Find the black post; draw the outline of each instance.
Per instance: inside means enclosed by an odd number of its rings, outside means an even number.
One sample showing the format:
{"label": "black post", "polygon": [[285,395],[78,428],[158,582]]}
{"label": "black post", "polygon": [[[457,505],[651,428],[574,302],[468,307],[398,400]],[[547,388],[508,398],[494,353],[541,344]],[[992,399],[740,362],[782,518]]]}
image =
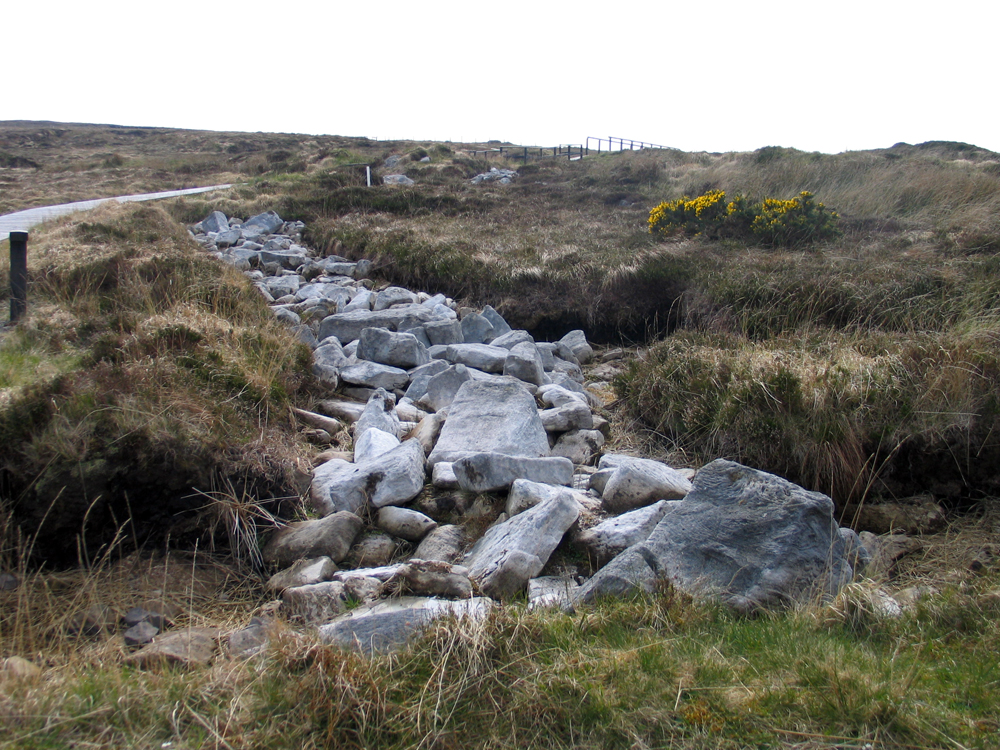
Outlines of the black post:
{"label": "black post", "polygon": [[10,305],[10,317],[11,323],[15,323],[26,313],[27,295],[27,247],[28,233],[21,231],[12,231],[9,236],[10,248],[10,288],[11,292]]}

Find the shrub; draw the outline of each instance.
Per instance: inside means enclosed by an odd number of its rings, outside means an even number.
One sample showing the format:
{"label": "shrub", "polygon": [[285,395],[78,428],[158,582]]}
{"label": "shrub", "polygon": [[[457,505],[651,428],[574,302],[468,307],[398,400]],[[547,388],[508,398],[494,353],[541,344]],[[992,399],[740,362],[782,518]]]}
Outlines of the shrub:
{"label": "shrub", "polygon": [[812,194],[806,191],[789,200],[768,198],[758,204],[750,202],[744,195],[737,195],[727,203],[724,190],[711,190],[696,198],[683,197],[677,200],[661,203],[650,211],[648,223],[650,233],[668,236],[679,233],[689,236],[702,235],[709,239],[732,238],[753,241],[766,246],[797,247],[837,236],[836,222],[838,215],[821,204],[814,202]]}

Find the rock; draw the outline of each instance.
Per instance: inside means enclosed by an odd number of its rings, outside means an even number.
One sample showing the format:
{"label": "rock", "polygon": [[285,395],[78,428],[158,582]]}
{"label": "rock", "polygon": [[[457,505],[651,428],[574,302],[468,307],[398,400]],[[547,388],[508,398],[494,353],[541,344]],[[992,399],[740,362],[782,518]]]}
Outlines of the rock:
{"label": "rock", "polygon": [[278,214],[273,211],[269,211],[252,217],[242,224],[241,228],[245,231],[255,227],[260,228],[266,234],[273,234],[281,227],[283,223]]}
{"label": "rock", "polygon": [[175,664],[188,667],[205,666],[210,663],[215,653],[216,641],[220,636],[220,632],[217,628],[192,627],[159,635],[152,642],[133,654],[125,658],[125,662],[144,668],[158,667],[167,664]]}
{"label": "rock", "polygon": [[465,343],[461,322],[456,319],[452,320],[435,320],[425,323],[423,327],[428,339],[432,345],[447,345],[461,343]]}
{"label": "rock", "polygon": [[679,501],[660,500],[654,504],[634,510],[606,520],[591,528],[576,535],[574,542],[586,552],[588,556],[602,565],[633,545],[645,541],[670,507]]}
{"label": "rock", "polygon": [[426,393],[428,384],[431,378],[440,373],[448,369],[449,365],[443,360],[437,359],[432,359],[426,364],[409,371],[410,383],[404,396],[414,402],[418,402]]}
{"label": "rock", "polygon": [[549,447],[547,438],[532,397],[513,381],[469,381],[462,385],[449,408],[449,414],[436,445],[428,459],[431,466],[440,461],[453,462],[472,453],[494,452],[514,456],[540,457],[548,454]]}
{"label": "rock", "polygon": [[130,608],[125,614],[122,619],[126,627],[130,628],[143,622],[148,622],[160,630],[173,627],[175,619],[180,611],[176,605],[160,600],[147,600],[139,606]]}
{"label": "rock", "polygon": [[538,575],[566,532],[579,516],[580,506],[572,496],[560,494],[504,522],[491,527],[472,548],[463,562],[469,570],[469,576],[487,596],[497,599],[506,599],[524,590],[529,579]]}
{"label": "rock", "polygon": [[0,675],[8,676],[18,680],[31,680],[42,676],[42,670],[32,662],[19,656],[11,656],[3,661],[2,669],[0,667]]}
{"label": "rock", "polygon": [[713,597],[744,613],[835,595],[853,574],[844,554],[845,546],[833,517],[833,503],[825,494],[807,491],[777,476],[719,459],[700,469],[692,490],[682,502],[672,504],[646,541],[628,548],[580,588],[579,599],[588,603],[607,595],[622,595],[637,589],[651,592],[663,578],[680,590],[697,597]]}
{"label": "rock", "polygon": [[492,306],[487,305],[483,308],[482,315],[493,327],[493,334],[494,338],[510,333],[512,330],[508,323],[504,319]]}
{"label": "rock", "polygon": [[420,421],[415,429],[410,433],[409,437],[419,442],[425,453],[425,455],[429,455],[433,450],[438,439],[445,420],[443,416],[438,414],[429,414]]}
{"label": "rock", "polygon": [[573,601],[579,586],[573,578],[566,576],[546,576],[528,580],[528,603],[530,609],[545,607],[557,607],[561,609],[571,609]]}
{"label": "rock", "polygon": [[454,470],[452,462],[439,462],[433,466],[432,473],[432,486],[442,489],[460,489],[459,482]]}
{"label": "rock", "polygon": [[934,501],[932,495],[923,495],[895,502],[866,503],[861,506],[846,506],[844,513],[844,519],[852,519],[852,526],[877,534],[901,533],[914,535],[935,533],[944,529],[947,523],[946,515],[941,505]]}
{"label": "rock", "polygon": [[401,287],[390,286],[376,294],[375,300],[373,306],[373,311],[379,311],[386,310],[394,306],[404,304],[413,304],[417,303],[417,297],[413,292]]}
{"label": "rock", "polygon": [[868,567],[871,561],[871,555],[862,543],[857,533],[849,528],[843,527],[839,529],[839,533],[845,545],[845,549],[844,554],[852,568],[856,577],[862,575]]}
{"label": "rock", "polygon": [[354,462],[360,464],[374,459],[391,451],[401,444],[400,440],[394,436],[378,429],[371,428],[365,431],[360,439],[355,441]]}
{"label": "rock", "polygon": [[544,502],[558,497],[567,496],[573,498],[577,498],[576,494],[566,487],[552,484],[541,483],[519,478],[512,483],[505,507],[505,511],[508,517],[512,517]]}
{"label": "rock", "polygon": [[417,403],[435,412],[443,410],[450,405],[465,382],[472,380],[472,376],[467,367],[461,364],[448,367],[441,372],[431,377],[426,384],[424,395],[418,399]]}
{"label": "rock", "polygon": [[506,489],[517,479],[521,478],[540,483],[560,485],[572,484],[573,468],[572,462],[567,459],[558,457],[538,457],[510,456],[496,452],[469,454],[452,463],[452,467],[460,487],[465,490],[477,492],[490,492]]}
{"label": "rock", "polygon": [[602,500],[606,508],[613,513],[620,513],[651,504],[662,499],[679,499],[685,497],[691,490],[692,484],[677,471],[657,461],[621,456],[612,456],[604,455],[600,464],[601,470],[614,465],[614,470],[604,487],[602,494]]}
{"label": "rock", "polygon": [[151,642],[160,632],[160,628],[147,621],[142,621],[124,631],[123,635],[124,641],[127,646],[141,646]]}
{"label": "rock", "polygon": [[13,574],[5,572],[0,573],[0,591],[12,591],[17,589],[20,583],[19,579]]}
{"label": "rock", "polygon": [[454,364],[462,364],[486,372],[502,374],[509,352],[505,349],[484,344],[464,344],[452,344],[447,346],[442,358]]}
{"label": "rock", "polygon": [[362,519],[350,512],[335,512],[321,519],[292,523],[274,533],[263,550],[263,558],[266,563],[286,567],[290,566],[299,559],[310,559],[318,557],[327,557],[337,563],[345,558],[362,526]]}
{"label": "rock", "polygon": [[550,452],[552,456],[564,457],[570,460],[574,465],[588,465],[592,463],[595,456],[599,453],[605,442],[605,437],[599,430],[570,430],[560,436]]}
{"label": "rock", "polygon": [[245,660],[263,651],[267,646],[269,639],[268,635],[269,623],[257,617],[252,617],[246,627],[229,634],[228,643],[230,655],[238,659]]}
{"label": "rock", "polygon": [[78,613],[72,617],[66,627],[66,632],[72,635],[95,636],[114,629],[117,619],[106,605],[96,604],[83,611]]}
{"label": "rock", "polygon": [[544,429],[548,432],[565,432],[571,430],[590,430],[594,424],[591,409],[585,404],[578,401],[573,403],[568,403],[562,406],[544,410],[539,413]]}
{"label": "rock", "polygon": [[417,440],[405,440],[399,447],[362,463],[348,464],[338,461],[330,461],[315,469],[310,493],[313,504],[317,511],[325,515],[343,510],[359,511],[369,503],[376,508],[407,503],[418,495],[423,488],[425,474],[423,449]]}
{"label": "rock", "polygon": [[534,340],[530,333],[524,330],[513,330],[496,337],[488,343],[492,346],[504,348],[511,350],[516,346],[523,343],[530,344],[537,353]]}
{"label": "rock", "polygon": [[583,330],[575,330],[568,333],[558,342],[565,345],[569,348],[576,359],[578,364],[585,364],[592,359],[594,353],[587,341]]}
{"label": "rock", "polygon": [[367,289],[359,289],[355,295],[342,309],[337,312],[344,313],[359,311],[370,312],[376,295]]}
{"label": "rock", "polygon": [[407,372],[399,368],[363,360],[344,367],[339,371],[340,379],[345,382],[377,389],[381,388],[392,390],[405,388],[409,380]]}
{"label": "rock", "polygon": [[325,400],[320,402],[320,408],[327,414],[350,423],[356,423],[364,412],[366,405],[352,401],[330,400]]}
{"label": "rock", "polygon": [[348,608],[349,598],[344,583],[337,581],[327,581],[321,583],[285,589],[282,594],[282,608],[290,618],[309,623],[319,623],[328,621]]}
{"label": "rock", "polygon": [[924,544],[918,539],[902,534],[892,534],[877,536],[864,530],[859,535],[862,546],[869,553],[870,561],[866,569],[866,575],[873,578],[886,578],[894,575],[899,560],[922,549]]}
{"label": "rock", "polygon": [[[514,377],[526,382],[541,386],[547,384],[548,378],[545,373],[542,360],[534,343],[517,343],[511,348],[503,366],[503,374]],[[512,332],[509,337],[518,332]]]}
{"label": "rock", "polygon": [[395,412],[396,397],[379,387],[370,396],[354,428],[355,441],[359,440],[364,433],[370,429],[376,429],[399,438],[401,432],[399,419]]}
{"label": "rock", "polygon": [[410,186],[415,184],[414,180],[402,174],[395,175],[384,175],[382,179],[384,184],[389,185],[395,185]]}
{"label": "rock", "polygon": [[480,344],[487,343],[493,339],[494,335],[494,330],[492,325],[488,320],[478,313],[470,313],[462,318],[460,322],[462,330],[463,342],[469,344]]}
{"label": "rock", "polygon": [[439,525],[433,519],[417,511],[393,506],[387,506],[379,510],[378,517],[378,526],[392,536],[413,542],[418,542]]}
{"label": "rock", "polygon": [[336,419],[317,413],[293,407],[292,411],[301,421],[315,428],[324,430],[332,435],[338,433],[343,428],[343,424]]}
{"label": "rock", "polygon": [[434,319],[434,312],[418,304],[401,304],[388,309],[377,311],[357,310],[339,313],[324,318],[320,325],[318,337],[321,341],[332,335],[344,344],[357,340],[364,328],[386,328],[390,330],[397,330],[401,324],[412,322],[425,323]]}
{"label": "rock", "polygon": [[414,552],[413,558],[424,560],[434,560],[446,562],[453,562],[460,557],[465,543],[465,533],[461,527],[452,525],[445,525],[438,527],[426,535]]}
{"label": "rock", "polygon": [[542,402],[551,408],[560,407],[577,403],[587,404],[586,396],[582,393],[566,389],[562,386],[554,384],[548,384],[540,387],[538,391],[538,395]]}
{"label": "rock", "polygon": [[229,230],[229,220],[223,212],[219,211],[214,211],[200,223],[202,231],[206,233],[211,232],[224,232]]}
{"label": "rock", "polygon": [[326,555],[314,558],[297,560],[291,567],[274,574],[267,582],[265,588],[271,592],[279,593],[288,588],[292,588],[320,583],[331,579],[338,570],[336,563]]}
{"label": "rock", "polygon": [[380,531],[370,531],[363,534],[356,542],[347,559],[353,568],[363,568],[387,566],[396,555],[397,543],[392,537]]}
{"label": "rock", "polygon": [[318,629],[321,640],[329,644],[366,653],[377,651],[388,651],[402,647],[407,641],[427,628],[434,620],[447,617],[481,619],[490,611],[490,602],[482,598],[452,600],[418,597],[400,597],[395,599],[379,601],[364,605],[342,615]]}
{"label": "rock", "polygon": [[473,588],[466,568],[439,561],[429,561],[417,559],[413,559],[401,566],[387,585],[398,587],[404,593],[421,596],[437,596],[446,598],[467,599],[473,597]]}

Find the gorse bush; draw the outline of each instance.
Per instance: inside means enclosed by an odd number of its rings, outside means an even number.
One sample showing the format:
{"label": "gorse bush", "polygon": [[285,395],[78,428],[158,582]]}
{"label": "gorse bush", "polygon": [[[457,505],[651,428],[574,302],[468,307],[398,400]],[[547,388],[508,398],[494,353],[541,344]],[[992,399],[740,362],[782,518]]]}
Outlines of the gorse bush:
{"label": "gorse bush", "polygon": [[725,190],[711,190],[696,198],[685,197],[656,205],[649,214],[648,224],[650,233],[665,236],[680,234],[691,236],[701,235],[709,239],[732,238],[751,241],[767,246],[796,247],[835,237],[839,234],[836,224],[837,213],[814,201],[811,193],[804,191],[794,198],[787,200],[768,198],[759,203],[753,203],[742,195],[737,195],[727,203]]}

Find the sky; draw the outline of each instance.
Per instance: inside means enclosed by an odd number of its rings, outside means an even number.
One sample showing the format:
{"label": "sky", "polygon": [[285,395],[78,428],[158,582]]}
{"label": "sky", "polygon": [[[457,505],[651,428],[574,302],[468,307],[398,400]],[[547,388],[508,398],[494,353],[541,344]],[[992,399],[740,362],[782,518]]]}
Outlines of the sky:
{"label": "sky", "polygon": [[40,120],[216,130],[365,136],[382,140],[501,141],[540,146],[582,142],[589,136],[619,136],[692,151],[745,151],[771,145],[831,153],[935,140],[962,141],[1000,152],[1000,114],[995,53],[1000,3],[883,0],[785,3],[640,1],[572,3],[555,0],[511,0],[502,4],[429,0],[422,2],[172,0],[168,2],[11,0],[0,9],[2,44],[0,120]]}

